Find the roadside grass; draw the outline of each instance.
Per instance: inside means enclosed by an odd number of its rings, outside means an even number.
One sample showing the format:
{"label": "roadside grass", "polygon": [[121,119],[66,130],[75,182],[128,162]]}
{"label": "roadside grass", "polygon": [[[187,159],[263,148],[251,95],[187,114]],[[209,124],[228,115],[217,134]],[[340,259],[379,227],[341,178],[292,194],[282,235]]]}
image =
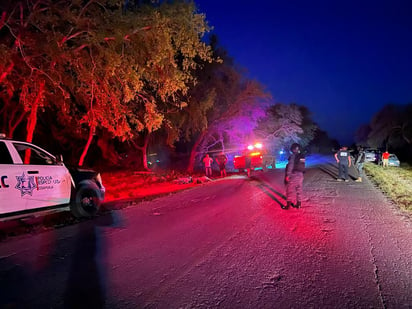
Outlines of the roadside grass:
{"label": "roadside grass", "polygon": [[412,213],[412,167],[408,165],[401,165],[401,167],[390,167],[384,168],[373,163],[365,163],[364,169],[369,178],[391,199],[402,209]]}

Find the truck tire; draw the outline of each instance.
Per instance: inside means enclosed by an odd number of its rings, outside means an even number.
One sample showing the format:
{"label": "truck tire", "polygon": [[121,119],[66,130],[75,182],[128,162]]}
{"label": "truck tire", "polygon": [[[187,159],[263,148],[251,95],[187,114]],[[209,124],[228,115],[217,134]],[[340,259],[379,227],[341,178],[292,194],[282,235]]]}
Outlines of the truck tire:
{"label": "truck tire", "polygon": [[101,201],[99,195],[99,189],[96,184],[91,183],[87,183],[82,185],[76,190],[75,195],[71,203],[70,208],[73,215],[78,218],[87,218],[92,217],[96,215],[101,205]]}

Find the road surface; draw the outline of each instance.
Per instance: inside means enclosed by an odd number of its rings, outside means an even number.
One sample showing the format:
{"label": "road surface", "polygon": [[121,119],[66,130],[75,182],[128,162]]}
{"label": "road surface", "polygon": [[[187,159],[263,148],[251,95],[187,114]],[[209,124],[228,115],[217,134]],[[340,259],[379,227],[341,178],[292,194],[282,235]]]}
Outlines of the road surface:
{"label": "road surface", "polygon": [[218,180],[178,193],[135,205],[92,220],[32,235],[19,236],[0,243],[0,304],[2,308],[335,308],[412,308],[412,227],[410,218],[399,211],[367,180],[362,183],[336,181],[337,167],[329,161],[320,165],[310,166],[305,175],[304,188],[305,198],[301,209],[282,210],[280,206],[284,201],[283,170],[260,173],[249,179],[240,175]]}

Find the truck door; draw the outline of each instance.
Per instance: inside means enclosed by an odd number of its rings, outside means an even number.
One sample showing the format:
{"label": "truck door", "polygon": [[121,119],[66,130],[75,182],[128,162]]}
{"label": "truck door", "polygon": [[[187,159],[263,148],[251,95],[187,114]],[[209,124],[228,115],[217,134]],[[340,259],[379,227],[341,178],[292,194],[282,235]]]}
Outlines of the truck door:
{"label": "truck door", "polygon": [[17,182],[16,176],[22,175],[23,170],[21,166],[17,165],[14,165],[14,163],[7,146],[3,141],[0,141],[0,216],[9,213],[14,212],[21,211],[26,209],[26,204],[27,196],[22,196],[19,191],[15,189]]}
{"label": "truck door", "polygon": [[71,185],[71,177],[69,172],[66,167],[62,164],[57,163],[54,157],[40,148],[30,144],[15,142],[13,144],[22,161],[22,174],[17,178],[18,182],[15,188],[20,191],[21,195],[27,196],[27,200],[26,209],[33,209],[70,203]]}

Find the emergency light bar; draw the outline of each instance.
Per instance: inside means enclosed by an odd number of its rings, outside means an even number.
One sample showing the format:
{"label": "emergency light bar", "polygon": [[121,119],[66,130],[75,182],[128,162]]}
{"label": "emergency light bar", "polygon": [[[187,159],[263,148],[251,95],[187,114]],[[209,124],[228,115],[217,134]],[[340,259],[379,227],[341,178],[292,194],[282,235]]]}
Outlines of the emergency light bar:
{"label": "emergency light bar", "polygon": [[262,143],[256,143],[253,145],[248,145],[247,149],[249,150],[253,150],[255,148],[260,149],[264,148],[263,147]]}

